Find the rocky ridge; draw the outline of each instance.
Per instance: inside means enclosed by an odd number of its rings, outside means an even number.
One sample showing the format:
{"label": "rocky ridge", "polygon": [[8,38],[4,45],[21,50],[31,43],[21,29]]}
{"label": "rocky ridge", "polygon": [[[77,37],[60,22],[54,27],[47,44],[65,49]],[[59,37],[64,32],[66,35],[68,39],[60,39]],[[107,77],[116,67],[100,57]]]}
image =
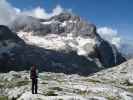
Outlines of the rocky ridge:
{"label": "rocky ridge", "polygon": [[[79,17],[71,14],[69,13],[60,13],[62,14],[58,15],[46,20],[40,19],[42,20],[38,19],[28,16],[18,16],[12,23],[10,29],[8,27],[0,25],[0,34],[3,39],[4,40],[0,40],[1,45],[0,46],[0,59],[1,63],[0,66],[4,66],[4,71],[15,70],[20,70],[29,69],[29,68],[32,64],[36,64],[40,68],[38,69],[43,70],[51,72],[55,72],[74,73],[87,75],[105,68],[111,67],[119,64],[125,61],[125,58],[118,52],[117,48],[113,45],[102,39],[96,31],[96,26],[92,24],[90,24],[83,20]],[[48,32],[47,29],[51,29]],[[10,37],[9,37],[5,35],[10,35]],[[12,41],[13,42],[8,42],[8,41]],[[60,29],[62,30],[64,31],[60,31]],[[55,24],[60,24],[58,25]]]}
{"label": "rocky ridge", "polygon": [[132,59],[126,62],[125,62],[118,66],[101,71],[91,76],[81,76],[76,74],[68,75],[61,73],[51,73],[43,72],[39,74],[39,85],[38,83],[39,89],[39,94],[35,95],[31,94],[31,82],[29,78],[29,73],[28,71],[16,72],[12,71],[8,73],[1,73],[0,76],[0,94],[1,94],[0,98],[6,98],[8,97],[9,99],[14,98],[12,97],[17,98],[17,100],[67,100],[72,100],[70,99],[79,100],[132,100],[133,98],[133,74],[132,76],[133,70],[133,61]]}

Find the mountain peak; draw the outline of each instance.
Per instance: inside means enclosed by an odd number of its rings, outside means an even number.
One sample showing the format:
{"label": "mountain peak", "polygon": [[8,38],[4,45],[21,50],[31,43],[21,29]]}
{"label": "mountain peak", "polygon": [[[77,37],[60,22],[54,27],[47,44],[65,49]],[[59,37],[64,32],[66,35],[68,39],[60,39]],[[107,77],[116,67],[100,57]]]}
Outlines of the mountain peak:
{"label": "mountain peak", "polygon": [[[98,70],[102,68],[111,67],[115,65],[117,65],[125,61],[124,57],[118,51],[114,46],[103,39],[102,39],[96,31],[97,30],[95,25],[87,22],[83,20],[78,16],[76,16],[70,13],[62,13],[60,14],[55,16],[50,18],[50,19],[42,21],[42,18],[41,20],[30,16],[19,16],[13,21],[11,25],[11,30],[18,33],[17,34],[17,35],[12,32],[8,29],[10,31],[9,34],[12,36],[23,39],[26,44],[26,46],[24,46],[20,44],[21,50],[21,52],[19,48],[18,49],[16,54],[16,49],[10,49],[14,52],[16,61],[15,63],[20,65],[21,64],[25,66],[29,63],[33,63],[34,62],[38,64],[38,65],[42,67],[43,65],[44,60],[47,62],[51,62],[46,64],[47,65],[52,67],[46,67],[46,70],[51,71],[57,71],[52,69],[56,67],[58,71],[69,72],[67,73],[73,72],[75,65],[77,68],[77,74],[82,66],[86,66],[86,68],[90,68],[88,72],[84,72],[84,67],[83,69],[80,73],[84,73],[86,74],[97,71]],[[67,66],[72,66],[70,71]],[[32,55],[32,59],[28,57],[30,56],[28,55]],[[3,30],[1,34],[5,34]],[[90,65],[93,67],[92,69],[89,67]],[[69,58],[76,59],[71,61],[71,59]],[[65,62],[68,62],[69,60],[69,65]],[[18,42],[12,42],[15,44]],[[15,48],[18,46],[16,44]],[[55,62],[55,58],[56,60],[58,62]],[[75,62],[78,60],[80,62]],[[19,55],[17,54],[19,51]],[[45,68],[41,68],[39,69],[43,69]],[[8,43],[11,45],[13,44]],[[49,52],[49,54],[46,53]],[[39,57],[38,55],[39,52]],[[60,67],[59,69],[57,68]]]}
{"label": "mountain peak", "polygon": [[75,36],[83,36],[87,37],[89,36],[90,38],[94,38],[96,34],[96,26],[94,24],[88,23],[80,18],[80,17],[75,15],[72,13],[67,12],[63,12],[58,15],[52,17],[48,19],[39,19],[29,16],[18,16],[10,25],[10,29],[14,31],[15,32],[23,31],[26,32],[33,32],[34,35],[39,35],[44,36],[48,34],[59,34],[66,35],[70,33],[72,33],[74,37]]}

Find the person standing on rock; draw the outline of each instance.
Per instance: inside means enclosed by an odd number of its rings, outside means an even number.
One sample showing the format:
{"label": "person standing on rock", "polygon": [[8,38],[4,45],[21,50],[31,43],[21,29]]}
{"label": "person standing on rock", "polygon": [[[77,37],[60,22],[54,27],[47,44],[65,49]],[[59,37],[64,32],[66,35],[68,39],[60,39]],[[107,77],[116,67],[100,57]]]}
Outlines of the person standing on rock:
{"label": "person standing on rock", "polygon": [[30,73],[30,77],[32,81],[32,94],[37,94],[38,84],[38,78],[37,80],[38,76],[38,71],[35,65],[34,64],[31,68]]}

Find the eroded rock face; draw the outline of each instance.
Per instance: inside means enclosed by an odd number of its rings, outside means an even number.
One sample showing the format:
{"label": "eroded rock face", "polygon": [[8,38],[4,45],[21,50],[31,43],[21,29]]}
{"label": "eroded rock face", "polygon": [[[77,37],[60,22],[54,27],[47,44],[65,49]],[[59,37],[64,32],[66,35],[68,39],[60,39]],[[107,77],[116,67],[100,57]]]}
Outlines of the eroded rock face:
{"label": "eroded rock face", "polygon": [[[82,74],[86,75],[97,71],[103,68],[110,67],[117,65],[125,61],[124,57],[118,52],[116,48],[106,41],[101,38],[96,31],[96,26],[92,24],[86,22],[77,16],[73,15],[69,13],[60,13],[62,14],[58,15],[46,20],[41,20],[28,16],[18,16],[11,25],[13,26],[9,27],[15,32],[19,31],[17,35],[6,27],[4,26],[0,27],[0,34],[2,38],[0,41],[1,45],[0,52],[4,51],[4,55],[1,53],[2,54],[1,59],[2,65],[5,64],[6,68],[7,69],[18,70],[29,69],[29,68],[32,64],[36,64],[38,65],[40,70],[52,71],[53,72],[75,73]],[[23,67],[16,68],[16,66],[21,66]],[[7,41],[3,43],[3,41]],[[6,64],[4,63],[9,62]],[[4,46],[7,45],[9,46]]]}
{"label": "eroded rock face", "polygon": [[95,52],[97,53],[97,57],[99,58],[101,63],[102,63],[103,66],[108,67],[109,67],[121,64],[123,62],[127,60],[120,54],[122,53],[119,53],[115,46],[104,40],[99,37],[98,38],[100,39],[97,39],[98,41],[96,45],[95,46]]}
{"label": "eroded rock face", "polygon": [[24,41],[18,37],[15,33],[11,32],[11,31],[8,27],[0,25],[0,67],[1,71],[7,71],[8,69],[7,65],[8,67],[10,64],[10,62],[14,62],[13,60],[15,59],[8,59],[13,56],[14,56],[15,52],[16,53],[16,55],[19,50],[23,50],[23,46],[25,45]]}
{"label": "eroded rock face", "polygon": [[2,25],[0,25],[0,40],[2,41],[7,40],[11,40],[15,42],[19,42],[22,41],[20,38],[7,27]]}
{"label": "eroded rock face", "polygon": [[25,15],[21,16],[16,17],[16,18],[9,26],[12,31],[17,32],[21,30],[25,31],[23,32],[28,32],[33,31],[36,35],[38,32],[38,36],[41,32],[43,34],[41,35],[46,35],[46,34],[51,32],[50,27],[49,29],[49,25],[47,25],[41,24],[39,20],[30,16],[23,16]]}
{"label": "eroded rock face", "polygon": [[[48,50],[44,48],[28,45],[25,44],[23,40],[20,39],[17,35],[13,33],[5,26],[2,26],[0,27],[1,37],[4,39],[0,41],[1,42],[0,55],[1,59],[0,60],[1,72],[5,72],[11,70],[25,70],[25,69],[29,70],[31,65],[35,63],[38,67],[39,65],[39,70],[42,70],[54,72],[75,73],[87,75],[87,74],[98,71],[99,69],[95,62],[93,61],[91,61],[82,56],[77,55],[75,51],[67,52],[60,51]],[[6,32],[5,34],[2,32]],[[8,37],[6,36],[4,35],[8,35]],[[84,67],[84,68],[82,67],[83,65]],[[4,41],[4,45],[3,43]],[[9,41],[11,42],[8,42]],[[86,71],[87,70],[89,71]]]}
{"label": "eroded rock face", "polygon": [[21,31],[19,30],[26,32],[31,32],[31,30],[34,34],[35,35],[43,36],[49,34],[58,34],[67,35],[69,33],[73,33],[74,36],[80,36],[78,35],[85,36],[90,36],[95,37],[91,35],[94,34],[93,31],[95,27],[95,25],[87,23],[88,22],[84,21],[79,17],[69,13],[62,13],[58,15],[46,20],[41,19],[41,20],[34,18],[30,16],[18,16],[10,25],[10,29],[16,32]]}

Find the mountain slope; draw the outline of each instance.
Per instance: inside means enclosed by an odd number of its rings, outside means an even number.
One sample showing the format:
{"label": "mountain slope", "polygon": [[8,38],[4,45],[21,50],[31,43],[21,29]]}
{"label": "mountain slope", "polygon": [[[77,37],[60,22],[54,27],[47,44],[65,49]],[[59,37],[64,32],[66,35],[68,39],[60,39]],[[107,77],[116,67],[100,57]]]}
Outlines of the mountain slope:
{"label": "mountain slope", "polygon": [[[39,70],[41,71],[46,70],[44,71],[57,72],[72,73],[76,73],[84,75],[87,75],[93,72],[95,72],[99,70],[100,68],[96,64],[95,62],[88,59],[82,56],[77,55],[76,52],[73,51],[69,52],[58,51],[50,50],[44,48],[38,47],[32,45],[28,45],[14,33],[12,33],[6,26],[2,26],[0,27],[1,37],[3,37],[3,40],[0,40],[1,45],[0,52],[1,50],[0,55],[1,59],[0,60],[0,66],[1,72],[6,72],[12,70],[29,70],[32,64],[36,64],[37,65]],[[6,34],[3,33],[6,32],[2,30],[7,30]],[[7,33],[9,36],[10,37],[5,36]],[[83,65],[84,67],[84,68],[82,67]],[[8,42],[9,41],[11,42]]]}
{"label": "mountain slope", "polygon": [[40,20],[29,16],[22,17],[18,16],[15,21],[12,22],[11,27],[16,26],[15,28],[11,28],[13,31],[18,32],[18,36],[24,40],[27,44],[34,45],[38,46],[42,48],[56,50],[61,51],[63,50],[68,52],[75,51],[76,51],[78,55],[82,55],[86,57],[88,57],[88,59],[97,60],[99,64],[100,61],[101,63],[101,65],[105,67],[109,67],[120,64],[121,63],[126,60],[124,58],[118,51],[115,46],[102,39],[96,31],[97,30],[95,25],[90,23],[88,23],[82,19],[78,16],[74,15],[70,13],[65,12],[51,18],[45,20],[41,19]]}
{"label": "mountain slope", "polygon": [[[10,29],[9,28],[5,26],[1,26],[0,29],[0,35],[4,38],[0,40],[1,46],[0,44],[1,58],[1,66],[5,66],[5,71],[14,70],[18,70],[29,69],[32,64],[36,64],[39,68],[40,71],[44,70],[52,72],[76,73],[87,75],[91,73],[96,72],[104,68],[111,67],[119,64],[125,61],[125,58],[118,51],[113,45],[102,39],[96,31],[97,30],[95,25],[86,22],[79,17],[69,13],[62,13],[58,15],[46,20],[40,19],[42,20],[38,19],[28,16],[18,16],[12,23]],[[51,31],[47,31],[48,28]],[[13,42],[8,42],[8,41],[12,41]],[[64,31],[60,31],[60,29],[62,30]],[[4,43],[3,45],[3,41],[5,41]],[[12,46],[13,44],[13,47],[9,47]],[[4,50],[7,49],[8,47],[8,50]],[[5,45],[6,42],[6,47]]]}

